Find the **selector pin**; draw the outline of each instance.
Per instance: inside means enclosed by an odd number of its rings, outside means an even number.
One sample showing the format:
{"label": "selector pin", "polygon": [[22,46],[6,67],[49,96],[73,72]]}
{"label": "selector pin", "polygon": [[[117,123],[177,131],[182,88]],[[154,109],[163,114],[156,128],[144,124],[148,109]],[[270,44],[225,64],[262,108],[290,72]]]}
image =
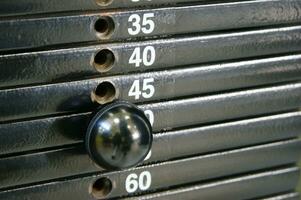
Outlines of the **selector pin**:
{"label": "selector pin", "polygon": [[85,142],[86,148],[90,156],[97,165],[109,170],[119,170],[134,167],[142,162],[148,154],[151,148],[153,139],[152,132],[152,128],[150,123],[142,110],[141,110],[136,106],[127,102],[119,101],[107,105],[99,109],[95,114],[89,124],[86,135]]}

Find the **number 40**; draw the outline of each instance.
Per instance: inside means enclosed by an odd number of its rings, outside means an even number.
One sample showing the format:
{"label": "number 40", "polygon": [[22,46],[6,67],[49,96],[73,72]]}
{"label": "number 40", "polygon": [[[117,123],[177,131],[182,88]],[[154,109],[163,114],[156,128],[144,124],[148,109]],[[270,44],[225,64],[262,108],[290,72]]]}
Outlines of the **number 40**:
{"label": "number 40", "polygon": [[[136,47],[133,52],[129,60],[129,64],[135,64],[135,67],[140,67],[141,63],[146,66],[150,66],[154,64],[156,58],[156,54],[155,49],[153,46],[147,46],[143,49],[142,53],[140,48],[141,47]],[[142,54],[142,57],[141,55]]]}

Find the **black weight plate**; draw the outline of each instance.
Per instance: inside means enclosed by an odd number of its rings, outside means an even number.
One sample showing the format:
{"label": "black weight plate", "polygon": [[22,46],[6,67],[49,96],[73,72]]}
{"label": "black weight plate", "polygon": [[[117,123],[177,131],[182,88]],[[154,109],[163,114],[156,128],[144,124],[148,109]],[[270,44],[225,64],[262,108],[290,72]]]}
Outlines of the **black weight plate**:
{"label": "black weight plate", "polygon": [[288,194],[287,194],[276,196],[271,197],[262,199],[260,200],[300,200],[300,197],[298,193],[290,193]]}
{"label": "black weight plate", "polygon": [[[264,196],[269,195],[273,193],[279,193],[288,191],[293,190],[297,179],[299,175],[296,168],[289,168],[285,169],[281,169],[276,171],[271,171],[230,179],[222,180],[220,181],[202,184],[198,184],[187,187],[155,193],[150,194],[142,196],[130,198],[123,198],[129,200],[150,200],[154,199],[159,200],[177,200],[181,199],[190,200],[197,200],[202,199],[211,200],[234,199],[239,200],[255,198],[260,196]],[[290,194],[286,194],[269,198],[260,198],[256,200],[299,200],[299,196],[295,192]]]}
{"label": "black weight plate", "polygon": [[[215,34],[207,36],[182,37],[135,42],[119,43],[111,43],[100,45],[42,51],[12,54],[0,55],[0,88],[20,86],[20,85],[67,81],[96,76],[106,76],[116,74],[124,74],[162,69],[170,69],[176,67],[186,68],[193,67],[191,64],[242,58],[292,52],[301,50],[301,26],[292,26],[294,27],[273,28],[254,31],[248,31],[229,33]],[[107,72],[98,72],[93,65],[94,57],[100,50],[111,50],[115,58],[112,65],[108,65],[106,69],[112,68]],[[295,60],[298,67],[300,55],[296,55],[289,57],[282,57],[260,60],[251,62],[233,63],[233,65],[267,65],[271,64],[280,67],[281,63],[291,65]],[[140,59],[142,59],[144,51],[154,59],[149,59],[146,67],[141,61],[140,67],[136,67],[136,63],[129,64],[130,59],[135,54],[137,59],[137,49],[140,50]],[[216,65],[204,65],[200,67],[222,67],[228,66],[220,63]],[[100,58],[102,58],[107,54],[101,54]],[[154,48],[152,54],[150,48]]]}
{"label": "black weight plate", "polygon": [[[165,151],[174,157],[182,157],[196,153],[203,153],[255,144],[296,137],[301,134],[301,112],[291,112],[282,114],[236,121],[226,123],[207,126],[202,126],[191,128],[184,128],[174,131],[160,132],[154,135],[153,153],[157,159],[163,160],[167,158],[160,152]],[[9,154],[25,152],[35,150],[39,150],[47,148],[58,148],[61,146],[82,143],[85,136],[86,129],[88,123],[82,115],[74,115],[66,117],[57,117],[5,124],[0,125],[0,156],[5,157]],[[175,123],[168,126],[177,126]],[[154,125],[154,129],[159,130]]]}
{"label": "black weight plate", "polygon": [[[152,187],[148,188],[150,190],[165,188],[169,186],[216,178],[223,176],[268,168],[295,163],[299,158],[301,150],[301,139],[294,139],[292,140],[284,141],[227,151],[170,161],[139,167],[134,169],[117,172],[110,172],[104,173],[104,171],[95,165],[90,159],[84,150],[84,147],[80,146],[70,148],[24,155],[0,159],[0,188],[2,189],[29,184],[36,182],[44,181],[71,176],[87,175],[88,174],[101,172],[100,176],[109,177],[114,184],[115,189],[110,193],[110,197],[124,195],[126,194],[124,185],[128,175],[134,172],[139,174],[143,171],[149,171],[155,176],[152,180]],[[168,160],[172,158],[168,151],[160,151],[159,160],[164,156],[164,160]],[[97,177],[93,175],[85,178],[90,185]],[[152,161],[159,161],[155,154],[152,154]],[[88,183],[80,179],[82,183],[74,182],[76,184]],[[87,188],[83,186],[83,194]]]}
{"label": "black weight plate", "polygon": [[[299,169],[295,167],[285,168],[246,175],[242,176],[219,180],[212,182],[208,182],[200,184],[196,184],[190,187],[182,187],[165,192],[154,193],[149,195],[142,196],[138,198],[127,198],[132,200],[141,199],[162,199],[166,200],[183,199],[187,200],[194,199],[198,200],[199,198],[215,200],[220,199],[225,199],[225,197],[233,197],[231,199],[243,199],[240,197],[244,197],[247,199],[256,197],[259,195],[268,195],[273,193],[285,192],[294,189],[299,173]],[[45,200],[61,199],[86,200],[92,200],[96,199],[92,195],[88,194],[89,182],[86,178],[79,178],[74,180],[53,182],[17,189],[0,192],[0,200],[25,200],[29,199],[34,200],[39,200],[42,198]],[[293,193],[270,198],[258,199],[259,200],[299,200],[298,195],[299,194]]]}
{"label": "black weight plate", "polygon": [[[36,18],[8,19],[0,20],[0,50],[7,50],[40,47],[44,46],[79,42],[100,41],[116,40],[149,36],[154,36],[172,34],[180,34],[242,28],[251,27],[258,27],[271,25],[292,24],[300,22],[301,18],[301,0],[266,0],[264,1],[248,1],[189,6],[139,10],[119,11],[115,10],[106,12],[86,13],[70,15],[35,17]],[[108,20],[108,22],[103,22],[103,17]],[[102,21],[97,21],[100,17]]]}
{"label": "black weight plate", "polygon": [[[0,16],[7,16],[24,15],[42,13],[71,11],[92,10],[99,10],[117,8],[126,8],[141,7],[159,5],[170,6],[178,4],[190,3],[195,2],[206,2],[206,0],[153,0],[141,1],[121,0],[117,0],[107,1],[110,3],[101,3],[101,0],[72,0],[74,1],[66,0],[1,0],[0,5]],[[207,2],[212,2],[212,0],[208,0]],[[232,0],[223,0],[225,2]]]}
{"label": "black weight plate", "polygon": [[[141,105],[140,108],[144,110],[152,110],[154,117],[154,122],[158,130],[172,127],[166,126],[171,123],[175,124],[179,127],[199,123],[206,123],[243,117],[266,114],[276,112],[282,112],[300,107],[301,87],[301,83],[292,83],[284,85],[239,91],[238,92],[224,93],[212,95],[161,102],[150,104]],[[0,121],[4,122],[6,121],[32,117],[43,116],[53,114],[72,112],[84,112],[93,110],[97,107],[96,103],[92,104],[91,93],[101,81],[101,79],[95,79],[91,80],[56,84],[38,86],[15,89],[0,90]],[[133,81],[131,88],[117,88],[123,86],[121,85],[116,88],[120,91],[119,100],[128,100],[132,102],[143,102],[146,98],[142,98],[135,100],[129,93],[130,89],[149,95],[152,89],[161,91],[163,97],[173,97],[186,90],[194,90],[194,87],[185,85],[185,81],[178,80],[187,89],[179,90],[174,87],[176,81],[170,78],[171,83],[163,85],[159,84],[156,89],[152,84],[154,84],[151,80],[147,83],[138,79],[134,81],[140,85],[140,89],[145,83],[145,91],[139,90],[135,86]],[[152,99],[161,99],[158,93]],[[129,86],[126,82],[122,82],[125,86]],[[213,78],[212,83],[216,84]],[[178,89],[181,84],[177,85]],[[199,80],[196,77],[195,81]],[[166,118],[167,113],[169,117]]]}

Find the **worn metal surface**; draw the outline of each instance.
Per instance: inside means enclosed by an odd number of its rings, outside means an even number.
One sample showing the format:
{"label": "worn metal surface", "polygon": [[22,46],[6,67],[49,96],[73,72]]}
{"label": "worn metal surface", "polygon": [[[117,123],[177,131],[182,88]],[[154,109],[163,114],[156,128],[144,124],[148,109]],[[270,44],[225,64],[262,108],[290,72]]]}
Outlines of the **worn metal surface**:
{"label": "worn metal surface", "polygon": [[[189,98],[143,105],[139,107],[144,110],[152,110],[155,117],[154,122],[159,129],[173,128],[165,126],[171,123],[175,124],[179,127],[199,123],[205,123],[224,120],[283,111],[300,108],[301,87],[301,83],[290,83],[291,84],[256,89],[246,90],[236,92]],[[46,85],[16,89],[4,90],[0,91],[0,121],[20,119],[30,117],[35,117],[58,113],[75,112],[82,112],[91,110],[97,106],[96,103],[93,104],[90,97],[92,91],[98,85],[99,79],[83,81],[68,83]],[[178,90],[171,82],[172,91],[163,85],[159,85],[158,89],[163,95],[171,97],[180,96],[185,90]],[[123,88],[121,85],[116,87],[120,90],[119,99],[135,102],[141,102],[145,101],[144,99],[134,100],[126,94],[129,88]],[[186,90],[194,91],[196,87],[191,87],[188,83]],[[155,95],[151,100],[161,99],[160,95]]]}
{"label": "worn metal surface", "polygon": [[[271,196],[265,200],[296,200],[299,196],[295,193],[276,196],[272,195],[293,191],[299,176],[299,168],[291,166],[299,160],[301,149],[301,139],[296,138],[301,134],[301,53],[301,0],[293,0],[207,1],[206,3],[195,0],[186,1],[182,0],[171,0],[167,3],[163,0],[144,1],[116,0],[109,6],[99,6],[92,0],[76,0],[72,1],[60,0],[0,0],[0,200],[95,199],[91,194],[91,186],[98,178],[107,177],[112,181],[112,191],[104,198],[157,199],[249,199]],[[128,170],[112,172],[98,168],[88,156],[82,143],[90,114],[98,105],[90,100],[91,92],[102,81],[110,81],[116,86],[118,98],[136,103],[153,118],[155,134],[151,155],[141,166]],[[115,62],[112,69],[105,73],[98,72],[92,64],[94,55],[103,48],[114,52]],[[141,175],[144,171],[152,175],[150,187],[129,192],[126,188],[126,181],[131,174]],[[102,16],[112,16],[115,29],[111,35],[104,37],[95,32],[94,24]],[[155,49],[154,62],[147,67],[142,61],[139,67],[129,62],[138,48],[141,54],[148,47]],[[136,80],[143,89],[144,80],[151,80],[155,93],[149,97],[128,95]],[[129,32],[141,26],[141,30],[136,33]],[[123,10],[127,6],[140,9]],[[155,28],[148,32],[142,30],[150,30],[153,22]],[[168,5],[173,7],[158,7]],[[139,18],[141,23],[135,23]]]}
{"label": "worn metal surface", "polygon": [[[247,175],[220,180],[208,182],[201,184],[196,184],[190,187],[182,187],[165,192],[161,192],[143,196],[139,198],[128,198],[131,199],[157,199],[171,200],[176,199],[195,199],[197,200],[204,197],[204,199],[225,199],[225,196],[233,198],[230,199],[241,199],[241,197],[250,198],[259,197],[256,195],[268,195],[272,193],[285,192],[293,189],[299,175],[299,169],[295,167],[285,168]],[[54,182],[23,188],[0,192],[0,200],[25,200],[29,199],[34,200],[40,200],[41,197],[46,200],[61,199],[66,199],[71,198],[74,200],[80,200],[84,199],[89,200],[95,199],[92,196],[87,194],[87,183],[80,184],[80,180],[77,185],[75,185],[71,182]],[[263,200],[299,200],[297,194],[287,194],[289,195],[284,195],[273,198],[265,199]],[[78,193],[76,189],[81,189]],[[83,182],[86,181],[83,177]],[[177,198],[177,195],[182,198]],[[86,189],[86,191],[81,191]]]}
{"label": "worn metal surface", "polygon": [[[259,196],[264,196],[269,195],[273,193],[279,193],[288,191],[294,189],[294,185],[299,177],[299,173],[297,168],[288,168],[284,169],[280,169],[275,171],[271,171],[254,174],[249,175],[231,179],[227,179],[203,184],[198,184],[188,187],[184,187],[177,189],[170,190],[146,195],[138,197],[128,198],[123,199],[130,200],[147,200],[151,199],[166,200],[180,200],[178,199],[193,200],[206,199],[206,200],[229,199],[248,199],[255,198]],[[256,200],[299,200],[298,195],[299,194],[294,193],[290,194],[282,195],[270,198],[258,199]]]}
{"label": "worn metal surface", "polygon": [[[268,195],[267,191],[277,193],[278,187],[282,191],[291,190],[296,183],[296,179],[299,174],[299,168],[294,167],[280,169],[267,171],[259,173],[236,177],[200,184],[196,184],[192,187],[182,187],[166,192],[156,193],[140,197],[160,197],[159,195],[168,199],[168,197],[172,198],[174,194],[190,193],[202,197],[202,196],[219,198],[224,199],[224,195],[243,195],[246,197],[252,197],[259,192],[264,195]],[[83,186],[88,191],[86,183],[80,184],[79,181],[77,187],[73,188],[72,179],[68,182],[60,181],[47,183],[28,187],[9,190],[0,192],[0,200],[40,200],[41,197],[46,200],[71,198],[75,200],[80,200],[85,199],[90,200],[95,199],[90,195],[86,194],[87,192],[82,192]],[[295,198],[292,198],[298,194],[288,194],[286,195],[282,195],[278,197],[279,199],[292,200],[299,200]],[[77,188],[81,188],[81,192],[77,192]],[[276,200],[275,198],[271,198],[272,200]]]}
{"label": "worn metal surface", "polygon": [[[149,36],[154,36],[172,34],[178,34],[191,33],[251,27],[257,27],[271,25],[276,25],[290,23],[298,23],[301,19],[301,0],[265,0],[263,1],[248,1],[189,6],[152,9],[124,11],[116,11],[96,13],[85,13],[74,15],[51,16],[32,18],[8,19],[0,21],[0,50],[7,50],[29,48],[70,43],[96,41],[102,41],[124,39]],[[100,36],[94,28],[94,23],[102,16],[110,16],[112,19],[115,27],[111,34],[104,36]]]}
{"label": "worn metal surface", "polygon": [[[0,16],[9,16],[29,14],[43,13],[56,12],[70,11],[83,10],[93,10],[119,8],[130,8],[139,6],[140,7],[147,6],[162,5],[166,6],[166,5],[170,6],[178,4],[182,4],[192,2],[206,2],[206,0],[158,0],[136,1],[136,2],[129,0],[113,0],[111,4],[107,5],[96,4],[97,0],[72,0],[74,1],[66,0],[1,0],[0,5]],[[207,0],[207,2],[212,2],[212,0]],[[226,2],[231,0],[222,0]]]}
{"label": "worn metal surface", "polygon": [[[203,153],[243,146],[268,142],[295,137],[301,134],[301,112],[291,112],[282,114],[236,121],[232,122],[206,126],[202,126],[171,131],[160,132],[154,135],[153,152],[160,160],[166,159],[161,152],[167,152],[174,157],[182,157],[196,153]],[[88,123],[82,115],[74,115],[67,117],[61,117],[41,119],[5,124],[0,125],[0,155],[5,158],[7,154],[20,153],[26,151],[39,150],[47,148],[58,148],[61,146],[82,143]],[[168,126],[176,127],[178,124],[169,124]],[[184,148],[180,148],[184,144],[190,144]],[[158,131],[156,124],[153,128]]]}
{"label": "worn metal surface", "polygon": [[285,194],[277,196],[275,196],[267,198],[261,199],[262,200],[300,200],[300,195],[297,193],[288,193],[290,194]]}
{"label": "worn metal surface", "polygon": [[[169,186],[173,186],[216,178],[228,175],[230,175],[289,164],[293,164],[298,160],[301,149],[301,141],[297,139],[293,140],[279,142],[234,150],[172,161],[163,162],[118,172],[110,172],[92,175],[70,180],[53,181],[48,184],[41,184],[39,190],[39,195],[44,195],[49,198],[56,194],[58,198],[71,194],[70,198],[74,195],[84,199],[89,199],[90,195],[88,192],[89,187],[97,178],[106,177],[112,181],[113,187],[112,191],[107,197],[116,197],[122,195],[127,195],[125,188],[125,182],[128,175],[134,173],[139,174],[144,171],[151,172],[151,185],[146,192],[161,188],[162,189]],[[30,155],[23,157],[18,157],[7,159],[1,159],[0,172],[0,186],[2,189],[13,186],[45,180],[100,171],[91,162],[86,155],[81,155],[73,151],[65,151],[48,154]],[[135,193],[142,193],[139,189]],[[30,188],[35,189],[35,187],[30,187]]]}
{"label": "worn metal surface", "polygon": [[[253,31],[244,31],[229,33],[222,33],[203,36],[183,37],[145,41],[133,42],[110,43],[102,45],[86,46],[34,52],[0,55],[0,88],[7,87],[12,87],[29,84],[35,84],[49,82],[62,82],[96,76],[106,76],[114,74],[124,74],[162,69],[169,69],[177,67],[185,68],[192,67],[191,65],[207,62],[214,62],[223,60],[243,58],[248,58],[256,56],[264,56],[273,54],[288,53],[296,52],[301,50],[301,26],[292,26],[294,27],[272,28]],[[98,51],[105,49],[109,49],[115,54],[115,60],[111,69],[105,73],[101,73],[96,70],[93,65],[94,56]],[[153,56],[154,60],[151,65],[146,66],[141,63],[139,68],[129,62],[136,49],[140,49],[141,55],[145,49],[153,46],[154,52]],[[262,60],[254,61],[252,64],[260,65],[260,62],[269,63],[277,65],[275,62],[291,64],[296,60],[295,66],[299,64],[300,55],[295,55],[295,57],[280,57],[273,60]],[[251,63],[239,63],[242,65],[250,65]],[[224,67],[217,65],[215,67]]]}
{"label": "worn metal surface", "polygon": [[[162,69],[170,69],[176,67],[187,68],[192,66],[187,65],[216,61],[266,55],[292,52],[301,50],[301,26],[266,29],[254,31],[247,31],[231,33],[214,34],[209,36],[202,36],[186,37],[163,39],[147,41],[120,43],[111,43],[103,45],[90,46],[33,52],[14,54],[0,55],[0,87],[8,87],[26,84],[34,84],[46,82],[58,82],[84,78],[94,76],[105,76],[115,74],[125,74],[131,72],[137,72]],[[116,58],[111,70],[106,73],[97,72],[95,68],[91,65],[91,61],[96,52],[103,49],[111,49]],[[133,53],[135,48],[142,50],[149,46],[155,47],[155,62],[150,66],[143,66],[137,67],[133,64],[129,64],[129,60]],[[295,66],[299,64],[300,54],[293,57],[281,57],[268,60],[259,60],[248,63],[241,63],[237,65],[266,65],[272,64],[279,66],[275,62],[291,64],[296,60]],[[215,65],[215,67],[223,68],[224,65]]]}

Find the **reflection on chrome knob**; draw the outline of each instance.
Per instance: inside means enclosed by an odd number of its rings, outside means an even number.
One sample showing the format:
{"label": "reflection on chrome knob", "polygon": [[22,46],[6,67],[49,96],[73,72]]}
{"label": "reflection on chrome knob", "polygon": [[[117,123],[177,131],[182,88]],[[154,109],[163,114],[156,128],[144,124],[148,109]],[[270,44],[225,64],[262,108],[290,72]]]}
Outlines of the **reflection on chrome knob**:
{"label": "reflection on chrome knob", "polygon": [[101,108],[96,112],[89,124],[86,135],[85,142],[86,148],[91,158],[100,166],[109,170],[116,170],[130,168],[135,166],[142,162],[150,151],[152,143],[152,129],[150,123],[142,110],[141,110],[136,106],[130,103],[121,101],[112,103]]}

